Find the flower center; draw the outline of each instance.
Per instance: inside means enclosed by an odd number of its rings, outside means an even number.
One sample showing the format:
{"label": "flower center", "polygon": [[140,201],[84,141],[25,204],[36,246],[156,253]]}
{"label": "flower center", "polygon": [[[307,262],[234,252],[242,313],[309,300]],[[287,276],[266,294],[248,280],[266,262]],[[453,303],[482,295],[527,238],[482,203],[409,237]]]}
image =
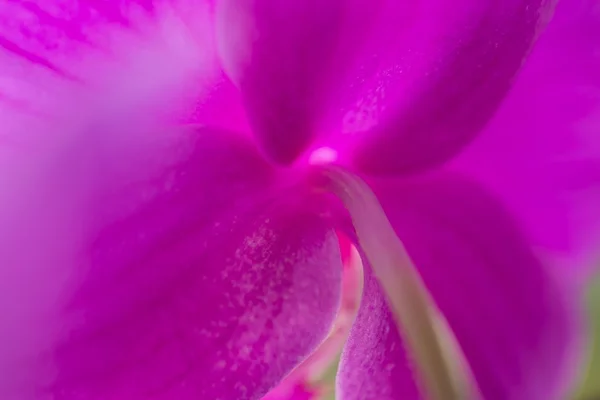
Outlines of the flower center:
{"label": "flower center", "polygon": [[445,325],[440,323],[443,319],[402,243],[396,235],[375,195],[364,181],[341,168],[327,163],[320,163],[316,167],[317,186],[335,195],[341,200],[351,217],[357,239],[364,256],[368,261],[385,294],[387,301],[408,351],[414,363],[418,385],[425,398],[433,400],[459,400],[478,397],[477,391],[464,367],[464,358],[456,346],[450,352],[454,356],[449,358],[449,340],[452,335]]}
{"label": "flower center", "polygon": [[329,164],[334,162],[338,159],[338,154],[336,150],[332,148],[328,147],[320,147],[311,152],[309,156],[309,164],[314,165],[318,165]]}

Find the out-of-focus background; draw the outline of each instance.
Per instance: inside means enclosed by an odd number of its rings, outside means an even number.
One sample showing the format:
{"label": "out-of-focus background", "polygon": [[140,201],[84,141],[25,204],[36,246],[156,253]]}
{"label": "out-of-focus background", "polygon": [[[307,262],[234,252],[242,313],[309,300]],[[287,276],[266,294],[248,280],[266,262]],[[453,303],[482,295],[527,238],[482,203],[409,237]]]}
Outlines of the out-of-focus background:
{"label": "out-of-focus background", "polygon": [[588,307],[590,319],[590,327],[593,335],[591,339],[589,350],[590,355],[588,368],[582,380],[582,383],[575,397],[575,400],[600,400],[600,275],[591,284],[590,290],[588,294]]}

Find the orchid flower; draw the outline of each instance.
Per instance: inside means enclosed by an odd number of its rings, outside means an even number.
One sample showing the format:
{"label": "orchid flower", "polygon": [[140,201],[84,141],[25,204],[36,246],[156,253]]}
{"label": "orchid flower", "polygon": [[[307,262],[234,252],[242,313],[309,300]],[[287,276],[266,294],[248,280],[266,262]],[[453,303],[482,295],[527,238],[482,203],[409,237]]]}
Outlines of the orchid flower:
{"label": "orchid flower", "polygon": [[360,307],[343,349],[336,385],[338,399],[460,398],[434,324],[443,320],[479,396],[492,400],[541,400],[565,398],[581,355],[582,330],[577,296],[599,238],[600,124],[600,10],[596,1],[492,0],[418,1],[376,0],[120,0],[4,0],[0,1],[0,396],[4,400],[122,400],[261,399],[313,353],[329,334],[338,312],[342,287],[342,264],[337,231],[350,238],[362,260],[364,283]]}

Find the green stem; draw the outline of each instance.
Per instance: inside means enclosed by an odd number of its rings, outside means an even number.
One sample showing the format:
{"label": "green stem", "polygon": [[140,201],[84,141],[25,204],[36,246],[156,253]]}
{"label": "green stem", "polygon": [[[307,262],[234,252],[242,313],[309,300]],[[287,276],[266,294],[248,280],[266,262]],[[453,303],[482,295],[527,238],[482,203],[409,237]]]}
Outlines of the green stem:
{"label": "green stem", "polygon": [[396,235],[375,195],[361,179],[336,166],[322,166],[322,172],[326,179],[326,189],[338,196],[349,212],[361,247],[375,274],[386,296],[400,333],[407,345],[407,350],[416,366],[417,381],[424,398],[431,400],[460,400],[477,397],[478,391],[471,384],[466,394],[464,385],[469,379],[458,382],[456,378],[457,371],[443,347],[443,342],[440,335],[439,320],[435,305],[415,267],[401,242]]}

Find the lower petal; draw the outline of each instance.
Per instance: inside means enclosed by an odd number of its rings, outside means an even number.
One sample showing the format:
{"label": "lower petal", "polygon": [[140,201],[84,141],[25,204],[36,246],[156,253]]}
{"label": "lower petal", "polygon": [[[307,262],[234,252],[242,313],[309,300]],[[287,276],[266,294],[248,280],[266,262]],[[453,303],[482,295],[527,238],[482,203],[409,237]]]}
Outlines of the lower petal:
{"label": "lower petal", "polygon": [[[415,264],[439,309],[447,321],[472,371],[483,398],[493,400],[542,400],[562,398],[574,370],[575,352],[579,343],[578,310],[548,270],[537,258],[512,219],[495,199],[475,184],[458,178],[442,177],[415,183],[395,184],[388,181],[373,186],[391,223]],[[413,378],[412,363],[406,357],[403,343],[380,286],[367,267],[363,302],[342,357],[338,381],[342,399],[374,399],[419,398]]]}
{"label": "lower petal", "polygon": [[44,391],[70,399],[188,399],[259,399],[307,356],[326,337],[336,313],[339,301],[341,267],[339,250],[335,233],[322,224],[317,216],[288,209],[286,204],[270,203],[249,213],[232,215],[215,223],[221,225],[209,235],[190,233],[159,249],[153,256],[133,265],[115,280],[107,281],[101,273],[89,273],[69,305],[68,315],[75,325],[51,355],[59,370],[56,380]]}
{"label": "lower petal", "polygon": [[274,389],[261,400],[313,400],[327,398],[332,390],[331,374],[339,361],[340,352],[343,347],[358,311],[362,295],[363,277],[362,265],[359,254],[345,235],[338,233],[338,237],[344,265],[341,302],[333,327],[328,336],[315,351]]}
{"label": "lower petal", "polygon": [[338,372],[336,393],[339,399],[344,400],[362,399],[366,400],[419,399],[419,391],[416,384],[391,311],[387,305],[385,297],[369,267],[365,271],[365,278],[363,296],[359,312],[343,352]]}
{"label": "lower petal", "polygon": [[274,190],[274,173],[243,136],[207,129],[175,129],[169,132],[86,131],[80,139],[55,144],[54,151],[15,159],[0,174],[4,189],[0,195],[0,310],[0,397],[9,400],[76,400],[260,398],[321,342],[328,332],[339,303],[341,260],[335,232],[322,222],[310,198],[292,190]]}

